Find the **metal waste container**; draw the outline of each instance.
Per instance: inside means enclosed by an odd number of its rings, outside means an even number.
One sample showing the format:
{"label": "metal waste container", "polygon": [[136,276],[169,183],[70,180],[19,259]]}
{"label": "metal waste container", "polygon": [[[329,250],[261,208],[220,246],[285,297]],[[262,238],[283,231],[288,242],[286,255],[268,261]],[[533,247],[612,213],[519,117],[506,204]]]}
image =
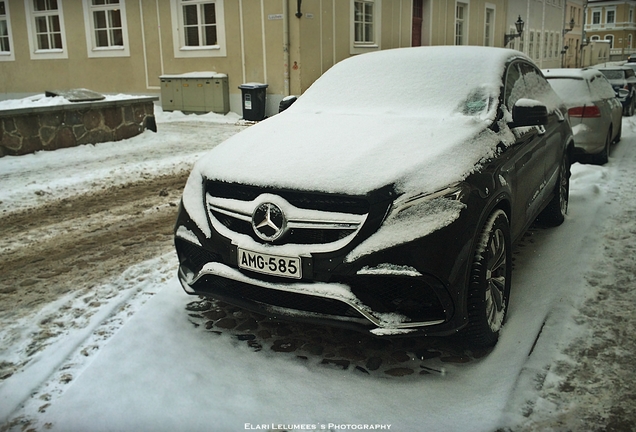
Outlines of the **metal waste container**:
{"label": "metal waste container", "polygon": [[243,119],[249,121],[260,121],[265,118],[266,96],[266,90],[268,86],[267,84],[257,83],[245,83],[238,87],[242,92]]}

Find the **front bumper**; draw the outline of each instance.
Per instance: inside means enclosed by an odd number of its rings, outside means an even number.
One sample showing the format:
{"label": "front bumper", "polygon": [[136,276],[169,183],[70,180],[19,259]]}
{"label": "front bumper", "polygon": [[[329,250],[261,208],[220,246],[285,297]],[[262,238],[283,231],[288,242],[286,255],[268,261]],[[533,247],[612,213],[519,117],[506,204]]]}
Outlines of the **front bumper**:
{"label": "front bumper", "polygon": [[[303,280],[294,280],[251,272],[237,267],[238,246],[214,230],[209,238],[203,235],[181,205],[175,231],[175,244],[180,263],[178,277],[187,294],[212,297],[249,310],[283,319],[323,324],[366,332],[381,336],[397,336],[406,334],[447,335],[455,333],[466,324],[464,281],[471,243],[459,241],[457,226],[442,229],[422,239],[366,255],[350,263],[346,262],[347,250],[301,256]],[[471,223],[459,219],[456,223],[470,232]],[[473,239],[472,233],[460,237]],[[449,232],[454,233],[450,242]]]}

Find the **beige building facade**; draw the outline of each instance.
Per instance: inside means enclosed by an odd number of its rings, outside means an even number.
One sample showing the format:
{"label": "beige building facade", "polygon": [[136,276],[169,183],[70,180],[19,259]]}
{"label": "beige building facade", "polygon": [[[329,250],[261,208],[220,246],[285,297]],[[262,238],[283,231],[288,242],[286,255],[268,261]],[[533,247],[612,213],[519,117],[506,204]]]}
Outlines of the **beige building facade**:
{"label": "beige building facade", "polygon": [[586,12],[585,31],[586,37],[591,41],[605,41],[609,43],[610,55],[610,61],[626,60],[630,54],[636,54],[636,18],[635,14],[636,6],[636,1],[632,0],[590,0],[587,4]]}
{"label": "beige building facade", "polygon": [[73,0],[0,0],[0,99],[20,97],[52,90],[86,88],[103,93],[118,93],[159,95],[161,91],[161,76],[200,72],[214,72],[227,75],[230,110],[241,114],[241,83],[267,83],[267,113],[276,112],[280,101],[287,95],[302,93],[323,73],[336,63],[350,56],[377,50],[424,45],[468,45],[503,46],[506,29],[507,0]]}

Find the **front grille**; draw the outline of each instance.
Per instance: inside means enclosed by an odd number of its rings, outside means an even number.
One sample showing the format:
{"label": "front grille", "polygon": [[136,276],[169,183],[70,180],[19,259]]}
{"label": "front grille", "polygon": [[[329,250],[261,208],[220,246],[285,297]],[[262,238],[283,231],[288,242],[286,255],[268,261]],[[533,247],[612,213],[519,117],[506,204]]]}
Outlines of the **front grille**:
{"label": "front grille", "polygon": [[[355,229],[292,229],[276,243],[309,244],[325,244],[335,242],[344,238],[355,232]],[[211,211],[212,215],[220,222],[229,229],[234,232],[247,235],[251,237],[257,242],[264,243],[255,233],[250,222],[226,215],[216,211]]]}
{"label": "front grille", "polygon": [[234,199],[244,201],[251,201],[255,199],[260,195],[264,193],[274,194],[282,197],[296,207],[313,210],[320,210],[330,212],[336,212],[361,215],[369,212],[369,203],[366,198],[310,192],[301,192],[259,187],[214,181],[207,181],[206,190],[211,196],[222,198]]}
{"label": "front grille", "polygon": [[251,220],[258,204],[257,198],[265,193],[274,194],[273,202],[283,202],[284,206],[292,206],[294,217],[288,219],[288,226],[284,234],[272,242],[276,244],[291,244],[306,245],[335,243],[356,233],[361,227],[369,211],[369,202],[364,198],[318,193],[304,193],[295,191],[277,190],[213,181],[209,181],[206,185],[209,215],[212,219],[217,221],[232,232],[249,236],[257,242],[266,243],[255,233]]}
{"label": "front grille", "polygon": [[433,320],[445,319],[446,315],[439,298],[432,287],[422,278],[386,276],[379,275],[369,276],[360,275],[355,277],[343,278],[342,282],[350,286],[354,295],[376,312],[385,313],[397,313],[408,317],[411,322],[421,322]]}
{"label": "front grille", "polygon": [[313,296],[259,287],[213,275],[206,275],[193,286],[196,291],[219,296],[230,302],[233,300],[254,302],[260,304],[326,315],[350,318],[364,318],[356,310],[344,303],[336,300]]}

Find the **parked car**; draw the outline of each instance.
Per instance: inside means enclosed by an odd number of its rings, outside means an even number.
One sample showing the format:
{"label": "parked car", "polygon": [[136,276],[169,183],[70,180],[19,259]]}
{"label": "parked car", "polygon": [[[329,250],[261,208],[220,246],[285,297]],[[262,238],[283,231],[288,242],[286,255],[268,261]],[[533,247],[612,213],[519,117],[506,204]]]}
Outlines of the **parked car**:
{"label": "parked car", "polygon": [[623,107],[623,114],[626,116],[632,116],[634,113],[636,102],[636,76],[635,72],[632,68],[625,66],[616,66],[612,67],[607,66],[596,68],[603,73],[612,86]]}
{"label": "parked car", "polygon": [[[516,50],[460,46],[393,49],[355,56],[333,66],[286,110],[245,130],[222,143],[196,163],[185,187],[175,229],[175,243],[179,261],[178,277],[187,294],[208,296],[277,318],[341,326],[381,336],[414,335],[449,335],[461,332],[467,343],[476,348],[495,345],[508,309],[512,266],[512,245],[538,216],[548,225],[562,224],[567,209],[573,137],[563,104],[533,62]],[[456,64],[471,64],[471,74]]]}
{"label": "parked car", "polygon": [[620,140],[622,128],[622,103],[616,98],[613,88],[602,73],[595,69],[555,69],[543,70],[544,74],[553,88],[566,105],[571,125],[574,133],[575,151],[574,157],[585,160],[588,155],[594,163],[601,164],[607,163],[611,144]]}
{"label": "parked car", "polygon": [[623,65],[624,67],[628,67],[636,71],[636,59],[633,60],[635,61],[628,62]]}

